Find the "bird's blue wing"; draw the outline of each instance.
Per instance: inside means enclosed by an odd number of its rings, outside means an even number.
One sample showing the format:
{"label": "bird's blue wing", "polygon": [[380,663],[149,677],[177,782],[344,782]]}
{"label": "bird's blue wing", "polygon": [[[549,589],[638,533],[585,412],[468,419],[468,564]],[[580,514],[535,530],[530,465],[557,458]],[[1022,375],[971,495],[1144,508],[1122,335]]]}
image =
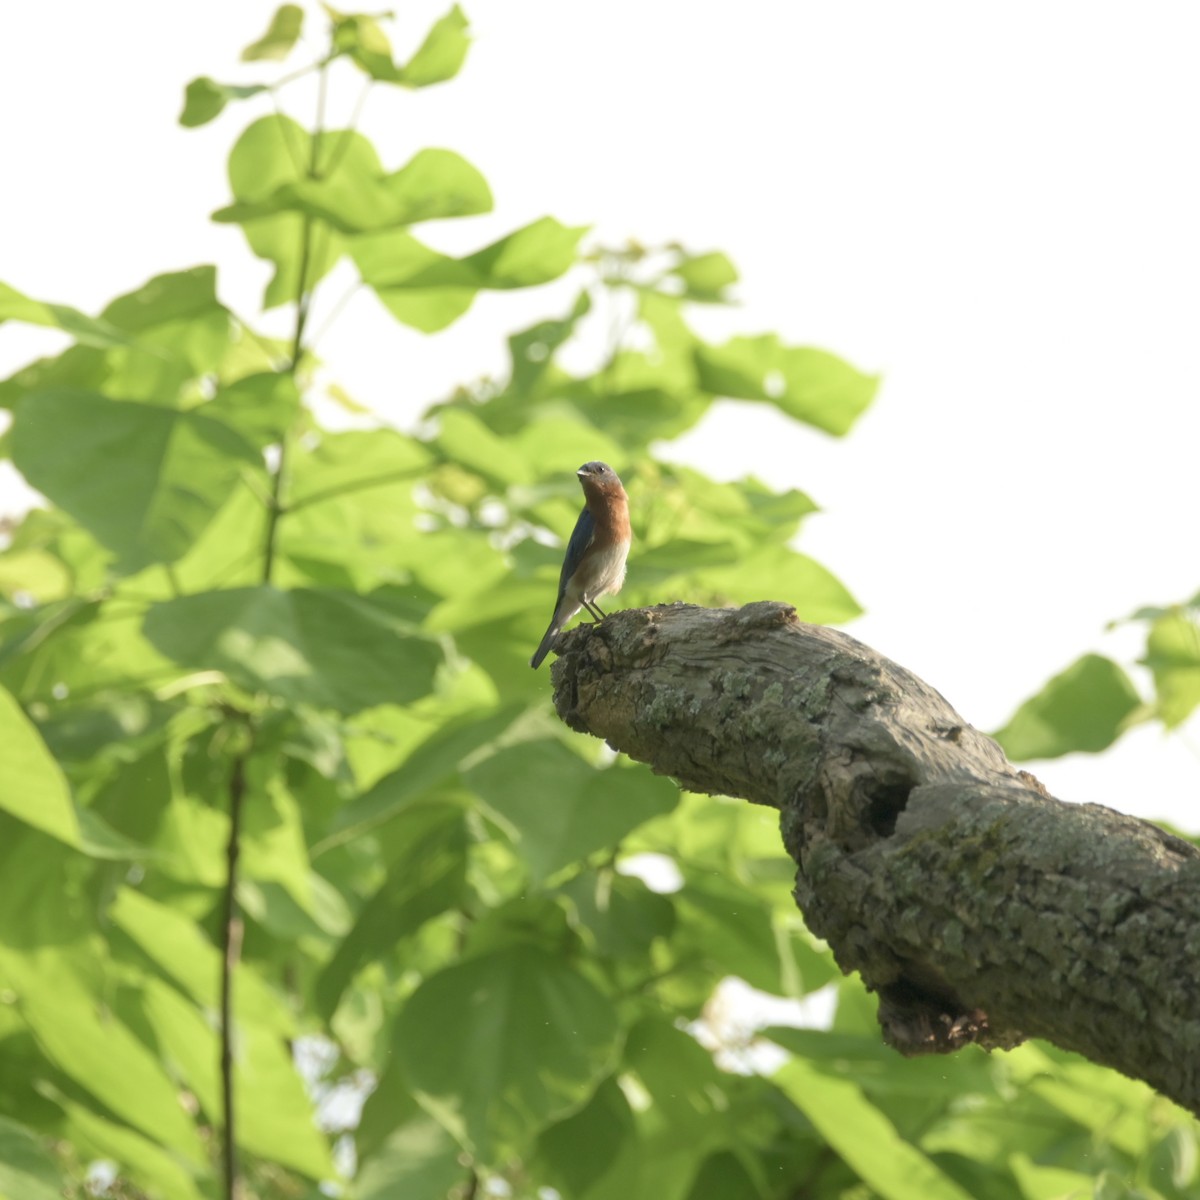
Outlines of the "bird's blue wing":
{"label": "bird's blue wing", "polygon": [[568,582],[578,567],[587,548],[595,537],[595,523],[591,512],[585,505],[581,511],[566,549],[559,583],[558,600],[562,599]]}

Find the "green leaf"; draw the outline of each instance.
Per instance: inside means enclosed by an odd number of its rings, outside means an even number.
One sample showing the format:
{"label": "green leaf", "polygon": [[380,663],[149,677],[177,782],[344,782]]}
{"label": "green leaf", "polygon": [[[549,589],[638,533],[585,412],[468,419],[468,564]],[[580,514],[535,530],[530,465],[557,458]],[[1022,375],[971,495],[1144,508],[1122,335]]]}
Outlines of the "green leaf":
{"label": "green leaf", "polygon": [[242,50],[241,61],[271,60],[280,61],[286,58],[301,35],[304,16],[303,10],[295,4],[283,4],[273,15],[267,30],[262,37]]}
{"label": "green leaf", "polygon": [[0,1115],[0,1200],[58,1200],[63,1194],[63,1180],[53,1160],[38,1138],[23,1126]]}
{"label": "green leaf", "polygon": [[[217,1010],[220,953],[192,918],[186,914],[146,895],[140,890],[126,886],[119,890],[108,912],[109,919],[132,939],[156,966],[202,1008],[211,1011]],[[283,999],[266,984],[253,964],[242,963],[239,967],[235,998],[235,1013],[239,1019],[264,1030],[273,1031],[282,1038],[295,1036],[295,1023]]]}
{"label": "green leaf", "polygon": [[25,395],[64,387],[102,393],[116,400],[140,400],[169,407],[191,407],[200,391],[199,377],[215,372],[230,346],[231,316],[217,298],[215,268],[202,266],[160,275],[108,304],[96,321],[104,336],[95,336],[95,330],[79,330],[77,343],[55,358],[38,360],[4,382],[1,403],[12,408]]}
{"label": "green leaf", "polygon": [[383,215],[370,224],[359,224],[359,229],[378,229],[393,225],[408,225],[428,220],[477,215],[490,212],[493,206],[492,193],[483,175],[463,157],[446,149],[425,149],[420,151],[403,167],[383,179],[381,184],[385,197]]}
{"label": "green leaf", "polygon": [[818,349],[784,346],[775,334],[752,337],[736,337],[721,346],[699,346],[695,357],[701,386],[714,395],[771,402],[791,417],[838,436],[846,434],[874,397],[879,377],[864,375],[836,356]]}
{"label": "green leaf", "polygon": [[[1145,1107],[1152,1094],[1147,1085],[1080,1059],[1056,1061],[1062,1055],[1053,1049],[1043,1050],[1035,1043],[1027,1043],[1007,1062],[1013,1078],[1024,1082],[1027,1089],[1089,1134],[1093,1144],[1102,1141],[1134,1159],[1143,1157],[1150,1148],[1152,1132],[1145,1120]],[[1174,1110],[1175,1120],[1191,1120],[1179,1110]]]}
{"label": "green leaf", "polygon": [[485,178],[462,157],[448,150],[428,149],[418,152],[406,166],[391,174],[366,170],[351,170],[354,159],[343,160],[338,170],[329,176],[286,183],[261,199],[233,204],[212,214],[215,221],[223,223],[243,223],[285,212],[301,213],[323,221],[345,234],[377,232],[429,220],[475,215],[490,211],[493,201]]}
{"label": "green leaf", "polygon": [[609,1168],[625,1146],[635,1135],[635,1124],[629,1104],[616,1079],[610,1078],[603,1081],[585,1107],[545,1130],[538,1141],[538,1168],[546,1173],[548,1182],[566,1196],[586,1195],[588,1190]]}
{"label": "green leaf", "polygon": [[940,1098],[948,1102],[967,1096],[994,1095],[993,1069],[987,1058],[979,1055],[929,1056],[916,1059],[902,1059],[880,1039],[876,1031],[863,1035],[808,1028],[768,1027],[761,1034],[814,1066],[855,1082],[872,1098],[880,1101],[893,1096],[904,1098],[905,1102]]}
{"label": "green leaf", "polygon": [[354,239],[349,250],[363,278],[397,319],[430,333],[442,328],[466,311],[479,289],[503,290],[541,285],[560,276],[575,263],[577,244],[587,231],[586,227],[566,227],[547,216],[464,258],[455,258],[430,249],[405,232],[397,231],[363,235]]}
{"label": "green leaf", "polygon": [[780,994],[784,991],[781,961],[769,904],[737,881],[711,872],[684,867],[685,886],[671,895],[677,918],[672,944],[676,953],[696,955],[709,962],[713,971],[719,975],[731,974],[764,991]]}
{"label": "green leaf", "polygon": [[[542,321],[508,338],[511,361],[511,390],[520,395],[527,395],[550,367],[555,353],[573,334],[579,322],[591,310],[591,300],[587,292],[583,290],[576,299],[569,313],[564,318]],[[497,406],[492,404],[484,411],[489,412]]]}
{"label": "green leaf", "polygon": [[529,867],[536,883],[597,850],[615,846],[623,836],[645,821],[670,811],[679,799],[675,785],[641,767],[595,769],[555,739],[513,745],[490,756],[466,773],[465,780],[504,828]]}
{"label": "green leaf", "polygon": [[230,101],[248,98],[267,90],[266,85],[235,85],[221,84],[206,76],[201,76],[190,81],[185,90],[184,106],[178,119],[181,126],[188,128],[199,127],[215,119]]}
{"label": "green leaf", "polygon": [[330,835],[314,848],[314,855],[358,836],[397,816],[427,792],[455,775],[463,762],[502,736],[523,710],[522,706],[509,706],[492,713],[484,714],[477,712],[445,724],[412,751],[399,768],[380,778],[370,789],[343,807],[335,818]]}
{"label": "green leaf", "polygon": [[1200,1161],[1197,1144],[1197,1133],[1193,1122],[1171,1128],[1153,1149],[1149,1159],[1151,1178],[1168,1182],[1175,1191],[1186,1195],[1195,1185]]}
{"label": "green leaf", "polygon": [[825,568],[808,556],[780,547],[766,547],[746,555],[737,562],[698,570],[679,576],[680,585],[693,589],[722,603],[744,603],[769,597],[793,604],[801,620],[817,624],[840,623],[859,615],[862,610],[843,584]]}
{"label": "green leaf", "polygon": [[[293,470],[294,497],[290,507],[292,514],[327,500],[337,500],[343,509],[348,502],[359,503],[370,509],[377,509],[380,503],[378,489],[388,485],[403,484],[409,489],[433,462],[432,456],[422,443],[412,437],[390,429],[375,429],[368,431],[322,432],[317,446],[309,453],[297,456]],[[395,498],[389,494],[387,504],[395,506]],[[402,515],[412,517],[414,509]],[[406,532],[411,533],[413,527],[410,523]]]}
{"label": "green leaf", "polygon": [[423,621],[433,600],[415,580],[413,566],[430,553],[416,533],[420,513],[413,490],[431,456],[417,440],[387,429],[323,434],[319,444],[312,449],[310,436],[288,456],[293,488],[289,514],[277,533],[281,581],[294,585],[314,583],[368,592],[381,587],[404,590],[380,595],[380,604],[413,621]]}
{"label": "green leaf", "polygon": [[1095,1177],[1092,1200],[1157,1200],[1157,1196],[1152,1195],[1136,1187],[1132,1183],[1122,1172],[1118,1172],[1110,1168],[1102,1171]]}
{"label": "green leaf", "polygon": [[117,859],[145,857],[147,851],[114,831],[93,809],[76,809],[66,779],[33,725],[28,720],[11,694],[0,687],[0,730],[7,753],[0,759],[0,809],[65,844],[95,857]]}
{"label": "green leaf", "polygon": [[[295,301],[302,291],[309,291],[330,271],[342,253],[344,244],[339,234],[326,226],[306,231],[306,218],[299,213],[286,211],[243,221],[241,227],[254,254],[275,264],[275,273],[266,290],[263,305],[268,308]],[[295,121],[280,115],[270,115],[253,122],[241,135],[231,151],[228,164],[229,180],[236,202],[250,205],[266,199],[281,187],[307,178],[314,159],[311,135]],[[325,133],[318,149],[341,147],[341,161],[327,174],[332,181],[344,172],[351,176],[380,172],[378,158],[367,139],[349,131],[336,131]]]}
{"label": "green leaf", "polygon": [[355,1200],[397,1200],[401,1197],[446,1197],[453,1187],[467,1176],[461,1161],[461,1147],[436,1119],[419,1113],[396,1125],[382,1146],[364,1162],[355,1179]]}
{"label": "green leaf", "polygon": [[80,846],[81,836],[78,817],[66,781],[35,728],[9,693],[0,688],[0,741],[4,746],[4,752],[0,757],[0,807],[26,823],[73,847]]}
{"label": "green leaf", "polygon": [[703,1161],[713,1152],[740,1140],[730,1116],[731,1100],[729,1082],[733,1078],[718,1071],[711,1057],[690,1035],[673,1025],[664,1015],[641,1019],[628,1031],[621,1081],[641,1101],[636,1104],[640,1137],[623,1139],[611,1167],[587,1194],[589,1200],[618,1200],[631,1196],[652,1196],[659,1200],[684,1200]]}
{"label": "green leaf", "polygon": [[196,1164],[206,1161],[205,1149],[173,1086],[156,1057],[84,987],[83,982],[62,955],[47,951],[25,955],[0,946],[0,968],[43,1052],[57,1067],[130,1124]]}
{"label": "green leaf", "polygon": [[[313,1126],[313,1106],[282,1039],[240,1021],[235,1029],[234,1042],[239,1143],[246,1151],[317,1179],[328,1178],[334,1173],[327,1142]],[[221,1112],[218,1037],[213,1023],[184,997],[160,980],[149,978],[142,981],[125,1003],[152,1029],[157,1051],[195,1094],[205,1112],[215,1117]]]}
{"label": "green leaf", "polygon": [[0,323],[6,320],[15,320],[30,324],[61,329],[82,344],[103,349],[131,344],[131,339],[102,319],[91,318],[70,307],[31,299],[5,283],[0,283]]}
{"label": "green leaf", "polygon": [[604,869],[581,872],[562,886],[562,891],[573,903],[577,924],[589,931],[599,954],[612,957],[634,957],[647,954],[654,939],[669,937],[675,926],[675,912],[671,900],[650,890],[641,880]]}
{"label": "green leaf", "polygon": [[405,849],[389,867],[384,883],[364,904],[356,922],[318,978],[314,992],[319,1013],[329,1019],[356,971],[367,962],[384,958],[398,942],[433,917],[460,904],[465,898],[467,836],[461,811],[453,807],[430,805],[407,812],[393,831]]}
{"label": "green leaf", "polygon": [[449,461],[458,466],[473,470],[501,487],[513,484],[533,482],[537,472],[532,462],[519,453],[513,453],[511,445],[491,431],[476,414],[460,406],[443,409],[439,415],[439,429],[435,444],[439,452]]}
{"label": "green leaf", "polygon": [[705,1160],[697,1175],[687,1200],[747,1200],[751,1197],[764,1195],[741,1161],[731,1151],[721,1151]]}
{"label": "green leaf", "polygon": [[671,271],[685,283],[685,295],[690,299],[709,301],[723,301],[725,289],[739,280],[738,272],[729,258],[721,252],[711,252],[685,258]]}
{"label": "green leaf", "polygon": [[65,510],[118,557],[123,570],[134,570],[153,563],[177,561],[188,551],[246,472],[261,472],[263,463],[250,444],[222,423],[200,413],[111,400],[95,393],[61,389],[27,395],[17,406],[12,433],[13,460],[28,482]]}
{"label": "green leaf", "polygon": [[[247,791],[255,800],[247,808],[243,818],[242,857],[242,877],[246,884],[277,884],[306,915],[321,924],[301,814],[297,800],[269,756],[259,755],[251,760],[247,772]],[[341,924],[338,932],[344,932],[345,925]]]}
{"label": "green leaf", "polygon": [[618,1046],[618,1025],[610,1001],[581,975],[555,957],[533,947],[516,945],[454,965],[426,979],[407,1002],[398,1022],[396,1048],[418,1100],[483,1162],[496,1162],[505,1149],[524,1147],[542,1126],[581,1106],[612,1066]]}
{"label": "green leaf", "polygon": [[323,2],[322,6],[333,22],[332,35],[333,48],[337,53],[350,55],[354,61],[370,73],[369,64],[380,70],[393,69],[391,44],[378,21],[367,13],[344,14]]}
{"label": "green leaf", "polygon": [[295,380],[290,374],[279,372],[264,372],[247,375],[220,389],[210,402],[201,411],[206,415],[214,416],[236,430],[255,446],[262,447],[281,442],[285,434],[294,424],[300,412],[300,396]]}
{"label": "green leaf", "polygon": [[375,21],[363,15],[340,16],[335,25],[335,43],[340,50],[349,54],[360,67],[376,80],[412,88],[424,87],[449,80],[459,72],[469,49],[468,22],[460,7],[456,5],[435,23],[418,49],[405,65],[399,67],[392,59],[391,46]]}
{"label": "green leaf", "polygon": [[475,288],[455,287],[425,288],[382,288],[372,285],[380,300],[396,320],[423,333],[435,333],[447,328],[467,312],[473,303],[477,292]]}
{"label": "green leaf", "polygon": [[150,1195],[168,1197],[172,1200],[203,1200],[204,1195],[196,1181],[202,1169],[180,1163],[176,1155],[126,1126],[100,1116],[87,1107],[70,1099],[51,1086],[43,1084],[41,1090],[62,1109],[67,1119],[67,1132],[73,1145],[86,1156],[111,1162],[140,1187],[147,1189]]}
{"label": "green leaf", "polygon": [[112,350],[107,357],[109,372],[104,391],[119,399],[142,399],[174,404],[182,382],[216,371],[230,345],[231,316],[216,296],[216,268],[206,265],[154,276],[138,288],[113,300],[102,312],[102,319],[137,338],[137,354],[132,348]]}
{"label": "green leaf", "polygon": [[[55,693],[67,688],[68,698],[82,690],[101,695],[110,689],[128,687],[136,681],[170,679],[176,672],[171,663],[156,652],[140,634],[141,605],[123,598],[116,603],[86,602],[75,599],[46,606],[8,624],[6,643],[0,647],[0,670],[5,685],[26,704],[41,702],[50,706],[46,724],[47,735],[55,731],[55,719],[62,716]],[[122,724],[129,714],[122,714],[115,700],[104,697],[111,716],[115,717],[119,737],[130,737],[137,727]],[[69,729],[66,738],[56,742],[57,748],[71,741]]]}
{"label": "green leaf", "polygon": [[459,73],[471,42],[467,33],[468,21],[460,7],[456,4],[434,24],[421,45],[400,72],[399,82],[410,87],[423,87],[449,80]]}
{"label": "green leaf", "polygon": [[196,670],[218,670],[247,691],[267,693],[286,701],[350,713],[379,704],[403,704],[428,694],[443,656],[440,645],[363,598],[331,590],[298,589],[286,592],[268,586],[199,593],[151,605],[142,628],[150,642],[178,664]]}
{"label": "green leaf", "polygon": [[1152,671],[1156,692],[1156,711],[1168,729],[1179,727],[1200,705],[1200,624],[1186,611],[1177,608],[1160,617],[1151,625],[1147,640],[1146,654],[1142,661]]}
{"label": "green leaf", "polygon": [[1121,732],[1125,721],[1141,704],[1140,698],[1124,671],[1111,660],[1097,654],[1087,654],[1047,682],[1039,693],[1023,703],[1005,726],[994,734],[1009,757],[1014,760],[1047,759],[1074,752],[1099,752],[1113,743]]}
{"label": "green leaf", "polygon": [[1021,1200],[1064,1200],[1077,1196],[1081,1200],[1086,1200],[1092,1193],[1093,1179],[1091,1175],[1055,1166],[1048,1166],[1035,1163],[1026,1153],[1014,1153],[1009,1160],[1009,1166],[1020,1189]]}
{"label": "green leaf", "polygon": [[913,1145],[903,1140],[891,1122],[852,1083],[821,1072],[801,1060],[792,1060],[772,1077],[787,1097],[804,1113],[828,1144],[881,1200],[971,1200],[970,1196]]}

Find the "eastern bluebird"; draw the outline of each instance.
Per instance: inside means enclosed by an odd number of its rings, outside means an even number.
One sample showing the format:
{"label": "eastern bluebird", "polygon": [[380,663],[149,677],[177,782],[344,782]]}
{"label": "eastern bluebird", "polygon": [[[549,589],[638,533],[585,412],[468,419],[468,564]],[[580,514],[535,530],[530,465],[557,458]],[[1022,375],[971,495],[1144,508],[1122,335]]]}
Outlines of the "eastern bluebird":
{"label": "eastern bluebird", "polygon": [[626,561],[631,539],[627,495],[615,471],[602,461],[586,462],[577,472],[586,499],[566,549],[553,616],[546,632],[530,661],[531,668],[537,669],[567,622],[583,607],[596,619],[604,617],[595,602],[602,594],[619,592],[625,577]]}

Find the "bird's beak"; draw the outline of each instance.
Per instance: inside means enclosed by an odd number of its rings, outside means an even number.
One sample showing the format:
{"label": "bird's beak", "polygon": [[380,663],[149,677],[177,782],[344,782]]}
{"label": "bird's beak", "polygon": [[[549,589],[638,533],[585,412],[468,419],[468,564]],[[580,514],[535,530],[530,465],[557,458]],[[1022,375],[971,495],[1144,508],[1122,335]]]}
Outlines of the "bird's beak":
{"label": "bird's beak", "polygon": [[578,477],[587,477],[590,473],[586,469],[581,467],[576,473]]}

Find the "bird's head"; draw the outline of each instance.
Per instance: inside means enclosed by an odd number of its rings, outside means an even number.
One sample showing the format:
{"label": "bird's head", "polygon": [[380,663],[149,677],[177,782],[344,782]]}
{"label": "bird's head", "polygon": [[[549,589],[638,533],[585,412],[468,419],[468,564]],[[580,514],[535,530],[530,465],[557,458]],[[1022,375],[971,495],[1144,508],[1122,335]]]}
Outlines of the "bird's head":
{"label": "bird's head", "polygon": [[578,469],[577,474],[586,496],[590,495],[598,497],[603,496],[615,497],[624,495],[624,490],[620,480],[615,471],[605,463],[600,461],[592,461],[584,464]]}
{"label": "bird's head", "polygon": [[605,463],[600,461],[592,461],[584,464],[578,469],[577,475],[585,485],[591,483],[598,486],[620,486],[620,481],[615,471]]}

